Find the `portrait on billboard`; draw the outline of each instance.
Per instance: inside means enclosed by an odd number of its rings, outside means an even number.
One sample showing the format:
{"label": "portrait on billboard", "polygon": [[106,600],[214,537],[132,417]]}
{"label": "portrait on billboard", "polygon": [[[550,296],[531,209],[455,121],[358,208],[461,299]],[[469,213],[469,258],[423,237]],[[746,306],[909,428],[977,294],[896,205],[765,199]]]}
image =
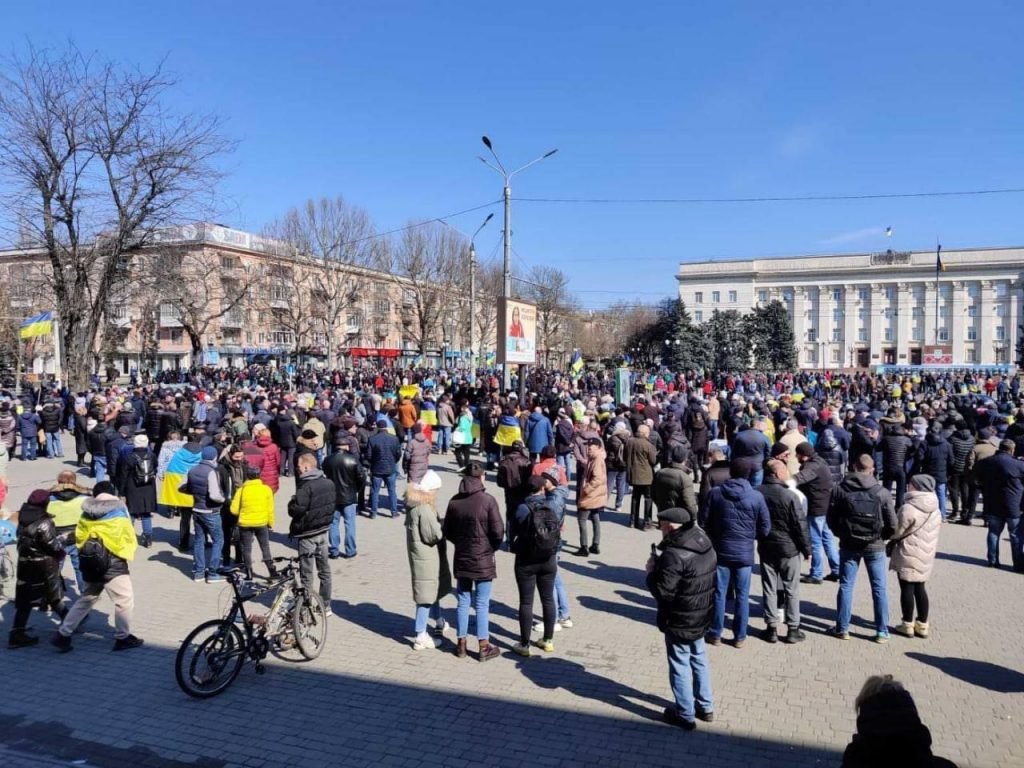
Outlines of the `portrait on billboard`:
{"label": "portrait on billboard", "polygon": [[501,310],[500,325],[504,338],[499,341],[499,350],[503,355],[497,362],[515,364],[533,364],[536,360],[536,307],[532,304],[512,299],[504,299],[499,305]]}

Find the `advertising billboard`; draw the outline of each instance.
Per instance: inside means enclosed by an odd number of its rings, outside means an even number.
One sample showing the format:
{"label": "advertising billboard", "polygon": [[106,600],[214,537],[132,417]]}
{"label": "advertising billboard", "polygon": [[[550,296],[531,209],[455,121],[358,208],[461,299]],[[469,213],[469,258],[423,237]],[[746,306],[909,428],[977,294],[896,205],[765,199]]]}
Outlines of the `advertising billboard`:
{"label": "advertising billboard", "polygon": [[537,317],[535,305],[515,299],[502,299],[499,303],[499,327],[498,362],[506,364],[534,364],[536,360],[536,323]]}

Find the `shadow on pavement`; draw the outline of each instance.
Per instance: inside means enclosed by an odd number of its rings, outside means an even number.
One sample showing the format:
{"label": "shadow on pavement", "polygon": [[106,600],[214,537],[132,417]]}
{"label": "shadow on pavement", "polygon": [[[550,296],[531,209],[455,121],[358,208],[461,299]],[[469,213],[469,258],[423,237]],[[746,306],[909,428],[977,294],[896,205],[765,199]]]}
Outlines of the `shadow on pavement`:
{"label": "shadow on pavement", "polygon": [[931,666],[961,681],[998,693],[1024,693],[1024,674],[1015,670],[988,662],[964,658],[934,656],[916,652],[908,652],[904,654],[909,658]]}
{"label": "shadow on pavement", "polygon": [[[978,566],[987,567],[988,563],[986,559],[981,557],[973,557],[960,554],[939,551],[936,555],[937,559]],[[980,545],[984,548],[984,541]]]}
{"label": "shadow on pavement", "polygon": [[638,568],[608,565],[601,560],[599,555],[596,559],[576,559],[568,557],[562,557],[559,561],[559,567],[570,573],[588,577],[612,583],[617,586],[633,587],[642,591],[646,590],[646,573],[642,567]]}
{"label": "shadow on pavement", "polygon": [[629,604],[610,601],[590,596],[583,595],[578,597],[579,604],[589,610],[621,616],[621,617],[643,623],[649,626],[655,626],[657,614],[655,609]]}
{"label": "shadow on pavement", "polygon": [[[413,635],[414,617],[411,610],[409,615],[399,614],[383,610],[378,605],[371,603],[361,603],[357,604],[335,599],[332,603],[332,609],[335,614],[386,639],[392,640],[402,645],[408,645]],[[449,610],[444,618],[454,620],[454,610]]]}

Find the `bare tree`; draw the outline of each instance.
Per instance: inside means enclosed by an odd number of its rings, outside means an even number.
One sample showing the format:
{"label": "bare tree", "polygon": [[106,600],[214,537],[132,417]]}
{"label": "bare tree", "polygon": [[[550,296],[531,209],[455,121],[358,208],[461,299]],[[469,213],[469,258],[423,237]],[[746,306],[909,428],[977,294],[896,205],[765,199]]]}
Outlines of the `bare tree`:
{"label": "bare tree", "polygon": [[463,293],[466,287],[464,257],[469,245],[462,236],[453,230],[438,223],[427,223],[405,229],[396,247],[391,252],[389,270],[402,288],[402,319],[404,335],[416,344],[421,354],[425,356],[429,344],[440,342],[442,337],[442,319],[457,306],[452,302]]}
{"label": "bare tree", "polygon": [[314,304],[314,273],[299,261],[291,262],[279,262],[266,265],[265,274],[258,278],[259,292],[258,310],[261,316],[270,320],[271,344],[290,346],[293,354],[298,356],[303,348],[309,346],[311,338],[321,321]]}
{"label": "bare tree", "polygon": [[569,290],[568,277],[558,268],[543,265],[532,268],[524,284],[523,293],[524,297],[534,302],[537,310],[537,348],[545,351],[544,364],[550,364],[551,355],[560,345],[564,351],[572,348],[572,329],[571,321],[578,303]]}
{"label": "bare tree", "polygon": [[32,240],[43,244],[51,269],[49,277],[64,343],[67,377],[73,387],[87,386],[96,341],[112,284],[133,258],[163,226],[196,218],[220,176],[214,161],[229,148],[216,118],[173,114],[162,102],[173,81],[158,67],[150,72],[130,71],[86,55],[71,47],[58,53],[32,48],[24,58],[11,59],[0,76],[0,170],[10,185],[10,204],[21,229],[32,228]]}
{"label": "bare tree", "polygon": [[476,275],[477,289],[477,298],[475,310],[476,330],[476,341],[482,361],[488,349],[496,348],[497,320],[497,311],[499,300],[502,295],[503,285],[503,268],[500,261],[494,261],[478,266]]}

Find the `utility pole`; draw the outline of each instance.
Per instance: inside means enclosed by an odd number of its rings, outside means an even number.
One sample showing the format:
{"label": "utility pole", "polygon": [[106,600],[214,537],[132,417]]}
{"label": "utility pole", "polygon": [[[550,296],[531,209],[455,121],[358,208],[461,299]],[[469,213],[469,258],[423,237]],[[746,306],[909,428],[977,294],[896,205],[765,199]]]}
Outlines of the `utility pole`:
{"label": "utility pole", "polygon": [[475,379],[475,362],[474,345],[476,321],[475,322],[476,299],[476,258],[475,245],[471,241],[469,256],[470,279],[469,334],[469,370],[471,379]]}

